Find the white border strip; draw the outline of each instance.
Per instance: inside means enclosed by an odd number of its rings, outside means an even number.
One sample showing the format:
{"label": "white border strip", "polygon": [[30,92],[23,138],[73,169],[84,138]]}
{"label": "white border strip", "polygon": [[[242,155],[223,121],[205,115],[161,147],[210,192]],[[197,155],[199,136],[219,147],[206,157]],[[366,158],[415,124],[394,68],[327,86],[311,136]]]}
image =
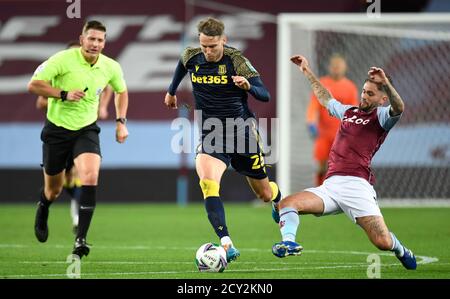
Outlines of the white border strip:
{"label": "white border strip", "polygon": [[277,181],[281,190],[285,194],[291,194],[290,164],[291,160],[290,153],[290,122],[291,124],[290,115],[290,96],[291,92],[290,69],[290,64],[287,58],[291,56],[290,26],[287,22],[283,22],[282,19],[278,19],[277,46],[277,117],[280,121],[279,130],[280,137],[279,138],[280,143],[279,150],[279,161],[277,165]]}
{"label": "white border strip", "polygon": [[314,30],[324,30],[332,32],[355,34],[361,35],[374,36],[378,36],[396,38],[403,38],[416,39],[438,41],[450,41],[450,33],[445,31],[435,30],[427,30],[429,31],[421,30],[406,29],[387,27],[362,26],[359,24],[355,25],[327,24],[329,23],[319,24],[316,23],[308,28],[314,28]]}
{"label": "white border strip", "polygon": [[450,207],[450,199],[378,199],[378,204],[379,202],[380,207]]}
{"label": "white border strip", "polygon": [[282,13],[278,15],[278,18],[279,23],[285,22],[298,24],[305,23],[345,23],[349,24],[354,23],[391,23],[395,24],[419,22],[422,23],[450,23],[450,13],[406,13],[402,14],[392,13],[382,13],[380,18],[371,18],[365,13],[286,13]]}

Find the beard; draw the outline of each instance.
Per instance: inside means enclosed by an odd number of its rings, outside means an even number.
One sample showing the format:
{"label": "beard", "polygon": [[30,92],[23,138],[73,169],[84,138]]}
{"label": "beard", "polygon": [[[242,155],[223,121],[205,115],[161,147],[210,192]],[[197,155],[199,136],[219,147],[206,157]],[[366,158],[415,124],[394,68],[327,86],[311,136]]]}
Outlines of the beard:
{"label": "beard", "polygon": [[377,107],[377,105],[366,103],[368,102],[360,101],[359,106],[358,108],[362,111],[367,112],[367,113],[371,111]]}
{"label": "beard", "polygon": [[371,108],[369,104],[366,100],[362,99],[361,98],[359,105],[359,109],[363,111],[368,112],[370,109]]}

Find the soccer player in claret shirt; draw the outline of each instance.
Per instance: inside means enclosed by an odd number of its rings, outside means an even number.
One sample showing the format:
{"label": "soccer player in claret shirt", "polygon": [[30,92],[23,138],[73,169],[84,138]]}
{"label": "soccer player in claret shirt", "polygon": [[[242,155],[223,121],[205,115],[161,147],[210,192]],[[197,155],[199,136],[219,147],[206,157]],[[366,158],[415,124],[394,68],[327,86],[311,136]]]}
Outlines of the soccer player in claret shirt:
{"label": "soccer player in claret shirt", "polygon": [[[337,118],[330,116],[326,108],[321,105],[317,98],[313,92],[307,110],[306,121],[310,135],[314,140],[314,158],[317,162],[318,167],[316,171],[315,179],[316,187],[322,184],[326,174],[328,157],[336,134],[340,124]],[[351,80],[346,77],[347,65],[345,58],[341,55],[336,53],[331,56],[329,60],[328,71],[328,75],[320,78],[319,80],[324,87],[340,102],[345,105],[358,105],[358,91],[356,86]]]}
{"label": "soccer player in claret shirt", "polygon": [[[247,102],[248,93],[258,100],[265,102],[269,101],[270,95],[260,79],[260,75],[246,58],[236,49],[225,45],[224,24],[219,20],[212,18],[207,18],[199,22],[198,29],[200,47],[195,48],[187,47],[182,54],[164,101],[167,106],[176,109],[177,105],[176,90],[184,76],[189,73],[193,88],[196,109],[201,110],[202,114],[201,133],[201,141],[196,158],[196,168],[208,218],[227,253],[227,261],[233,261],[239,256],[239,252],[233,244],[226,225],[224,207],[219,194],[221,177],[230,164],[236,171],[245,176],[256,196],[266,202],[272,201],[274,208],[281,197],[277,184],[269,181],[265,168],[262,150],[258,143],[259,136],[256,130],[256,122]],[[240,119],[252,124],[244,128],[240,126],[231,126],[227,123],[227,119],[235,120]],[[221,126],[220,135],[210,143],[210,133],[218,131],[217,125]],[[245,149],[241,150],[237,144],[242,141],[246,143]],[[278,214],[274,209],[272,214],[276,222]],[[256,145],[251,149],[250,144]]]}
{"label": "soccer player in claret shirt", "polygon": [[101,157],[99,138],[100,129],[96,123],[98,116],[99,96],[109,83],[117,94],[115,101],[117,121],[116,132],[116,140],[120,143],[124,142],[128,135],[126,124],[126,115],[128,104],[128,95],[121,67],[117,62],[101,53],[105,45],[106,29],[104,25],[97,21],[89,21],[84,25],[80,39],[81,47],[69,49],[56,53],[38,67],[28,85],[28,90],[33,93],[48,98],[47,119],[41,134],[43,145],[44,188],[40,195],[35,220],[35,235],[40,242],[46,242],[48,235],[48,218],[50,205],[61,193],[63,186],[65,169],[68,162],[73,159],[82,185],[80,199],[78,228],[74,248],[72,253],[82,257],[89,254],[90,249],[86,241],[87,234],[96,204],[96,194]]}
{"label": "soccer player in claret shirt", "polygon": [[[296,234],[299,223],[299,214],[331,215],[343,212],[366,232],[370,241],[379,249],[393,251],[406,269],[416,269],[416,259],[412,251],[406,248],[387,227],[376,200],[376,193],[373,187],[375,179],[370,166],[373,157],[384,141],[388,133],[400,118],[404,110],[404,103],[392,84],[391,80],[380,67],[371,67],[368,72],[368,76],[363,85],[359,106],[344,105],[335,99],[323,86],[312,72],[306,59],[299,54],[291,58],[292,63],[296,64],[309,81],[315,94],[322,105],[326,107],[330,114],[340,119],[341,124],[330,153],[326,178],[322,186],[306,189],[302,192],[291,195],[281,200],[279,206],[282,241],[273,245],[272,250],[273,254],[279,257],[301,254],[302,246],[295,242]],[[385,101],[389,101],[390,105],[384,106]]]}

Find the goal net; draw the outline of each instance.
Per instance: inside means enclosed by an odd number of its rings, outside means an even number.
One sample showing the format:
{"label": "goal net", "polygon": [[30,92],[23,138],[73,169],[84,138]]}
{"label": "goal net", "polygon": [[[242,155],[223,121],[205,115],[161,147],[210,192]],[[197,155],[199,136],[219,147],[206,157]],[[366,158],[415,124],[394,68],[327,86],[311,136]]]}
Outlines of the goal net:
{"label": "goal net", "polygon": [[432,199],[447,202],[450,196],[450,14],[382,14],[380,18],[370,18],[365,14],[356,15],[352,14],[281,14],[278,18],[278,76],[277,115],[280,121],[280,153],[277,168],[277,179],[283,191],[289,194],[300,191],[307,187],[313,186],[313,180],[316,164],[313,158],[313,142],[309,137],[305,123],[306,110],[311,94],[310,84],[289,60],[292,54],[301,54],[307,57],[314,72],[319,76],[324,76],[327,71],[328,58],[335,53],[339,53],[346,57],[348,66],[347,77],[357,84],[360,92],[370,66],[379,66],[392,76],[395,87],[404,100],[406,109],[400,121],[389,134],[381,148],[375,156],[372,164],[377,180],[375,187],[380,199],[398,199],[403,201],[414,199],[419,201]]}

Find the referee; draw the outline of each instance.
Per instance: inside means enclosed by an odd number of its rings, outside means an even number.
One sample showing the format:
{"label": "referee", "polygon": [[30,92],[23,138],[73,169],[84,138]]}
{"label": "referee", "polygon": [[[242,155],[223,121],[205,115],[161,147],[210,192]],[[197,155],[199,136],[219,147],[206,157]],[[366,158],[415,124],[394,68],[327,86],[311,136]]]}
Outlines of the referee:
{"label": "referee", "polygon": [[48,98],[47,120],[41,134],[43,147],[44,187],[40,195],[35,220],[35,235],[40,242],[46,242],[48,235],[48,228],[47,223],[50,205],[62,192],[65,168],[69,161],[73,160],[77,169],[82,184],[79,211],[79,225],[74,247],[73,253],[81,257],[89,255],[89,247],[86,242],[86,238],[96,203],[96,194],[101,158],[99,135],[100,129],[96,123],[98,115],[99,97],[105,87],[109,84],[116,93],[115,101],[116,113],[116,142],[123,143],[129,134],[126,125],[126,115],[128,104],[128,95],[121,67],[117,62],[101,53],[105,45],[106,29],[104,25],[97,21],[89,21],[84,26],[79,39],[81,47],[64,50],[55,54],[37,68],[28,86],[30,92]]}

